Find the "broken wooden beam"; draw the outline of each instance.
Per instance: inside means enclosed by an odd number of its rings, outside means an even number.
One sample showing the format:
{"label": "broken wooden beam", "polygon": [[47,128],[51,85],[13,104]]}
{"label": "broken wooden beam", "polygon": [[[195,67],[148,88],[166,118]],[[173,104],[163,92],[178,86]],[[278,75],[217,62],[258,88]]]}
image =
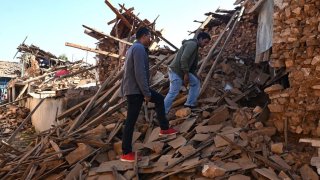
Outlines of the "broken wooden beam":
{"label": "broken wooden beam", "polygon": [[[156,32],[155,30],[151,28],[143,21],[137,16],[131,12],[129,12],[134,18],[135,19],[141,23],[152,32],[150,33],[156,36],[157,36],[168,44],[176,50],[180,49],[178,48],[170,42],[170,41],[163,37],[161,33],[160,32]],[[124,9],[127,13],[128,11],[128,9],[127,9],[122,5],[119,6]]]}
{"label": "broken wooden beam", "polygon": [[104,55],[116,58],[120,58],[123,59],[125,58],[120,56],[120,55],[109,52],[104,51],[96,49],[91,48],[84,46],[82,46],[77,44],[71,43],[66,42],[65,45],[71,47],[87,51],[93,52],[95,53]]}
{"label": "broken wooden beam", "polygon": [[118,18],[120,18],[129,29],[132,29],[132,26],[129,22],[116,8],[107,0],[105,0],[105,2],[110,9],[115,13]]}
{"label": "broken wooden beam", "polygon": [[131,46],[133,43],[126,41],[110,35],[104,33],[93,28],[89,27],[85,25],[83,25],[83,27],[91,31],[97,32],[102,35],[108,38],[111,38],[112,39],[120,42]]}

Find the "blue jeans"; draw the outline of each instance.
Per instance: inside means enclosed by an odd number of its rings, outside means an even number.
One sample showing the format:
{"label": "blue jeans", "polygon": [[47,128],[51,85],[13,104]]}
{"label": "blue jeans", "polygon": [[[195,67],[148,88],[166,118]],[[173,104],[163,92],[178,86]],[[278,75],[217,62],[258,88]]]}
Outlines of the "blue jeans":
{"label": "blue jeans", "polygon": [[[168,93],[165,98],[164,102],[165,106],[165,111],[167,115],[168,113],[171,108],[172,104],[176,97],[179,93],[181,89],[183,82],[183,81],[180,76],[173,72],[174,71],[169,70],[169,72],[170,88]],[[196,76],[191,73],[189,73],[189,91],[186,103],[183,105],[192,106],[196,106],[196,102],[200,92],[200,81]]]}

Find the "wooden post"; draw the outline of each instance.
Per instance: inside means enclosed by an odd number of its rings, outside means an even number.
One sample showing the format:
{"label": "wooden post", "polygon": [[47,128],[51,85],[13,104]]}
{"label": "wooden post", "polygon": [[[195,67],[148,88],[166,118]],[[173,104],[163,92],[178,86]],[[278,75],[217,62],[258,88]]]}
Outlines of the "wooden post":
{"label": "wooden post", "polygon": [[18,96],[15,100],[16,102],[18,99],[22,99],[21,98],[27,89],[29,85],[27,84],[26,84],[21,91]]}
{"label": "wooden post", "polygon": [[13,84],[12,91],[12,101],[15,101],[16,99],[16,91],[15,84]]}

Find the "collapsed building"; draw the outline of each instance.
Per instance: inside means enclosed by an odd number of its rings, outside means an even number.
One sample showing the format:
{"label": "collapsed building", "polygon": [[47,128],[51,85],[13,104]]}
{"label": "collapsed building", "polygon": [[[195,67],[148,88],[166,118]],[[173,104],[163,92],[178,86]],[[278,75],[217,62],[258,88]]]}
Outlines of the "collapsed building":
{"label": "collapsed building", "polygon": [[44,102],[37,112],[33,114],[31,119],[36,131],[42,131],[50,129],[52,125],[56,125],[56,114],[60,113],[91,96],[96,92],[97,88],[96,86],[97,80],[96,66],[88,64],[81,60],[73,62],[64,59],[60,59],[55,55],[40,48],[34,45],[28,45],[22,42],[17,49],[21,53],[20,62],[20,66],[21,72],[19,76],[11,80],[8,84],[8,104],[18,102],[20,106],[24,106],[30,109],[34,109],[41,100],[45,98]]}
{"label": "collapsed building", "polygon": [[[138,28],[144,26],[151,30],[154,42],[150,49],[150,68],[152,75],[151,86],[166,95],[168,88],[167,66],[173,59],[177,48],[155,28],[155,21],[141,20],[134,12],[134,8],[127,8],[122,4],[118,10],[109,1],[105,1],[106,5],[116,14],[116,18],[107,24],[113,24],[111,35],[84,25],[86,34],[98,40],[96,49],[72,43],[65,43],[68,46],[96,53],[98,61],[97,65],[99,88],[90,96],[56,114],[52,128],[33,136],[28,147],[20,147],[13,143],[20,129],[30,117],[26,117],[10,137],[3,140],[1,146],[0,177],[6,179],[83,179],[211,179],[319,179],[319,156],[318,152],[319,140],[312,138],[318,136],[318,90],[317,78],[319,18],[317,17],[320,3],[315,0],[304,1],[286,0],[261,0],[257,1],[237,0],[235,10],[219,10],[207,13],[207,17],[193,33],[204,31],[210,33],[212,39],[209,46],[200,50],[201,58],[199,65],[198,75],[202,83],[199,108],[192,110],[181,106],[186,99],[186,88],[183,88],[170,115],[170,125],[179,130],[178,135],[165,138],[159,137],[159,128],[155,120],[155,114],[153,104],[144,105],[138,119],[133,138],[134,150],[142,154],[142,160],[133,164],[120,161],[122,128],[126,115],[125,100],[118,97],[126,49],[131,45],[134,39],[133,35]],[[32,115],[41,105],[41,100],[30,113]],[[158,44],[161,39],[168,45],[162,48]],[[37,83],[45,83],[42,76]],[[12,114],[12,107],[7,114]]]}
{"label": "collapsed building", "polygon": [[21,68],[19,64],[15,62],[0,61],[0,97],[1,97],[0,101],[5,101],[5,100],[7,97],[7,86],[10,80],[19,76],[20,76],[21,72]]}

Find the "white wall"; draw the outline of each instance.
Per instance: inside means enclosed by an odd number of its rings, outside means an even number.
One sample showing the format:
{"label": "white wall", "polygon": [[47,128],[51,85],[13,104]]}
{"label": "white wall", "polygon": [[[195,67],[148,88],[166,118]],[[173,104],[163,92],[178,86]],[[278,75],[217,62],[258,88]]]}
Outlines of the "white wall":
{"label": "white wall", "polygon": [[[49,129],[53,126],[51,125],[55,125],[58,123],[54,120],[56,119],[56,115],[59,114],[58,115],[65,110],[63,100],[63,98],[47,98],[38,108],[32,116],[31,118],[32,122],[32,124],[37,132],[41,132]],[[40,99],[34,98],[32,97],[27,99],[27,102],[25,106],[30,109],[31,112],[35,106],[39,103]],[[58,113],[57,114],[57,109],[58,109]]]}

